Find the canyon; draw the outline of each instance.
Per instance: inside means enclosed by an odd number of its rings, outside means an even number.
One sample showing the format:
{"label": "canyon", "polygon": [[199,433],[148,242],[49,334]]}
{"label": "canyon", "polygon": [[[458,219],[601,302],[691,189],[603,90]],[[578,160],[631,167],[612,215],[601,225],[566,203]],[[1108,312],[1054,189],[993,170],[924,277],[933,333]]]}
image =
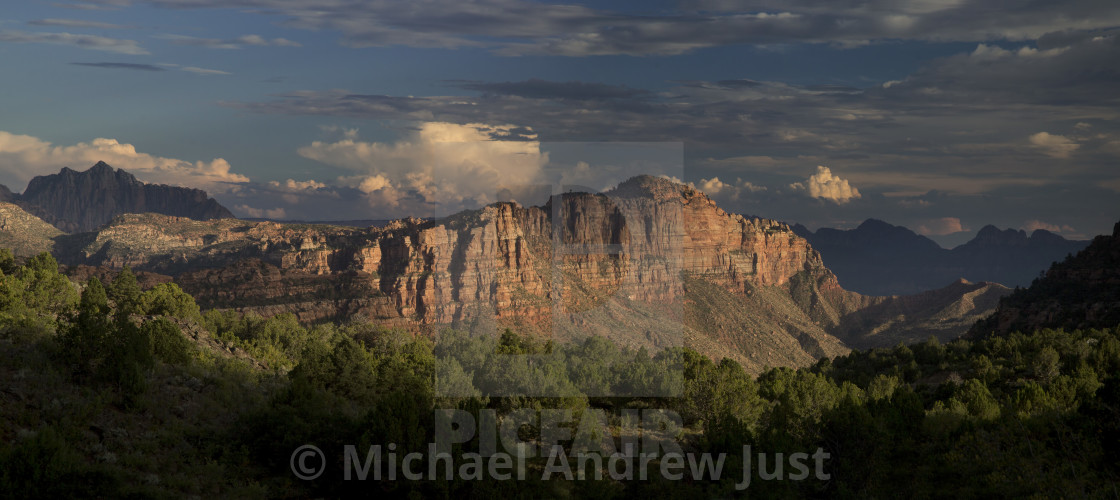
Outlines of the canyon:
{"label": "canyon", "polygon": [[[365,319],[424,335],[437,335],[448,327],[488,335],[506,328],[567,342],[599,334],[627,347],[651,351],[687,345],[715,359],[732,358],[755,374],[768,366],[804,366],[847,351],[924,340],[930,336],[950,341],[991,310],[1008,290],[998,284],[955,282],[942,289],[910,296],[871,297],[844,290],[813,247],[783,222],[728,213],[697,189],[658,177],[638,176],[602,193],[568,193],[554,196],[540,206],[499,203],[433,220],[401,219],[380,227],[356,227],[240,220],[228,217],[206,220],[150,213],[119,215],[93,231],[40,236],[36,248],[46,246],[76,275],[108,275],[125,265],[143,273],[151,283],[174,280],[206,309],[228,309],[265,315],[292,313],[303,323]],[[30,219],[10,216],[30,228]]]}

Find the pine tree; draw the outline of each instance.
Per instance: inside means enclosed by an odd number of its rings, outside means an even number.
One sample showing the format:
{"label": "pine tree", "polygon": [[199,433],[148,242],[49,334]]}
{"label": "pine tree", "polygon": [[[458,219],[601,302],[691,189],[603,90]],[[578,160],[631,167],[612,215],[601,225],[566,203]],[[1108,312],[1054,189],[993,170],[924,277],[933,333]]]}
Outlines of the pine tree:
{"label": "pine tree", "polygon": [[142,291],[136,278],[129,266],[125,266],[118,274],[111,283],[108,289],[108,296],[112,301],[116,308],[116,312],[118,317],[126,318],[134,314],[139,314],[142,312],[141,305],[141,300]]}

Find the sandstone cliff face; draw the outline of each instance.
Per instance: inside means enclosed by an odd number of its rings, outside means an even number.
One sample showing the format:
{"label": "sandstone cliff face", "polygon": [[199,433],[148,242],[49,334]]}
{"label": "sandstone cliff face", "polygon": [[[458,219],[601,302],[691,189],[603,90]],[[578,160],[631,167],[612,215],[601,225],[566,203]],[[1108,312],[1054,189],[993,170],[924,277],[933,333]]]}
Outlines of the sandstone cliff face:
{"label": "sandstone cliff face", "polygon": [[[491,321],[565,338],[589,334],[609,335],[629,346],[657,348],[692,343],[705,346],[715,358],[730,355],[744,361],[750,360],[740,347],[723,347],[711,338],[715,331],[732,332],[712,325],[689,324],[690,317],[718,323],[723,316],[696,315],[696,289],[721,290],[714,299],[725,307],[748,308],[748,303],[723,304],[757,290],[786,290],[797,275],[811,275],[825,284],[836,283],[816,252],[783,223],[728,214],[697,190],[654,177],[637,177],[604,194],[573,193],[554,197],[540,208],[501,203],[438,220],[403,219],[378,229],[252,222],[230,219],[203,221],[149,214],[123,214],[97,232],[61,237],[59,257],[70,264],[124,266],[171,275],[206,307],[250,309],[265,313],[291,311],[307,322],[358,315],[397,325],[420,328]],[[749,314],[773,319],[754,323],[758,338],[784,336],[799,354],[769,359],[755,355],[757,364],[806,364],[819,355],[837,355],[846,349],[803,314],[794,320],[780,318],[771,304]]]}
{"label": "sandstone cliff face", "polygon": [[234,217],[231,213],[201,190],[143,183],[127,172],[114,169],[101,161],[85,172],[77,172],[65,167],[57,174],[34,177],[22,195],[9,195],[25,209],[66,232],[90,231],[110,221],[119,214],[149,212],[205,220]]}
{"label": "sandstone cliff face", "polygon": [[[860,340],[848,327],[858,312],[883,303],[885,298],[867,297],[844,290],[808,243],[783,223],[726,213],[700,191],[659,178],[636,177],[603,194],[572,193],[556,196],[536,208],[504,202],[437,220],[403,219],[381,227],[361,228],[305,224],[283,224],[226,219],[202,221],[154,214],[125,214],[95,232],[57,237],[56,253],[63,263],[132,268],[171,276],[206,308],[236,309],[269,315],[290,311],[306,322],[364,317],[389,325],[433,333],[446,326],[492,333],[504,325],[566,341],[599,334],[627,347],[652,350],[686,344],[714,358],[731,357],[755,373],[767,366],[802,366],[848,350],[841,338]],[[905,307],[880,307],[887,314],[909,313]]]}

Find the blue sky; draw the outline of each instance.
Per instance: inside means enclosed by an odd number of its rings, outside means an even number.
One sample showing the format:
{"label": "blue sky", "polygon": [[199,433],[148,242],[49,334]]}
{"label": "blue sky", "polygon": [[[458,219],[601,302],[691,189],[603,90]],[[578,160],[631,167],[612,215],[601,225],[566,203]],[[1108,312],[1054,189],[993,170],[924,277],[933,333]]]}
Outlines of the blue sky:
{"label": "blue sky", "polygon": [[[706,191],[729,210],[817,226],[852,227],[869,216],[908,226],[951,247],[985,225],[1050,230],[1078,239],[1109,231],[1120,215],[1120,90],[1120,4],[1108,1],[984,2],[973,0],[850,0],[832,1],[706,0],[557,3],[521,1],[98,0],[90,2],[17,2],[0,12],[0,56],[5,72],[0,94],[0,182],[19,191],[30,177],[104,160],[147,181],[202,187],[241,216],[305,219],[389,218],[470,207],[510,197],[524,203],[542,203],[530,186],[568,181],[600,190],[625,175],[650,172],[680,178]],[[591,143],[628,143],[610,155]]]}

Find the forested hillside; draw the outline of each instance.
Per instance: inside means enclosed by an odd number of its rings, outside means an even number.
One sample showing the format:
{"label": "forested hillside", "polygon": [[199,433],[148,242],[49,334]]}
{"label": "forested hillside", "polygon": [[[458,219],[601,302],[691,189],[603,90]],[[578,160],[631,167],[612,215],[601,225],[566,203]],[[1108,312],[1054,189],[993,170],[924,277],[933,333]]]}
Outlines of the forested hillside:
{"label": "forested hillside", "polygon": [[[887,498],[904,491],[915,497],[1104,497],[1114,495],[1120,478],[1120,333],[1116,329],[1050,330],[941,344],[936,341],[849,354],[805,369],[773,368],[754,378],[733,361],[715,362],[684,347],[653,353],[623,349],[600,337],[565,345],[508,331],[478,338],[448,330],[434,340],[359,322],[302,327],[290,314],[270,318],[199,310],[193,299],[170,283],[142,290],[127,269],[106,285],[94,278],[78,285],[66,279],[46,253],[19,266],[9,255],[0,259],[0,372],[7,382],[0,396],[0,498],[165,497],[293,498],[350,496],[533,497],[564,495],[603,498],[664,496],[705,498],[732,495],[741,478],[743,444],[771,453],[828,452],[827,480],[767,481],[755,474],[747,492],[757,496]],[[434,409],[459,408],[477,415],[488,409],[505,419],[520,409],[567,409],[580,416],[603,410],[614,440],[625,437],[628,428],[619,416],[627,409],[666,409],[681,415],[683,425],[669,434],[688,452],[728,453],[724,479],[670,481],[655,473],[646,481],[540,479],[546,458],[530,458],[526,480],[342,481],[342,446],[396,443],[399,454],[423,450],[434,438]],[[302,482],[291,473],[291,451],[310,442],[335,457],[322,478]],[[548,397],[495,396],[501,386]],[[479,449],[474,441],[461,445],[466,452]],[[660,458],[645,465],[656,471]]]}

